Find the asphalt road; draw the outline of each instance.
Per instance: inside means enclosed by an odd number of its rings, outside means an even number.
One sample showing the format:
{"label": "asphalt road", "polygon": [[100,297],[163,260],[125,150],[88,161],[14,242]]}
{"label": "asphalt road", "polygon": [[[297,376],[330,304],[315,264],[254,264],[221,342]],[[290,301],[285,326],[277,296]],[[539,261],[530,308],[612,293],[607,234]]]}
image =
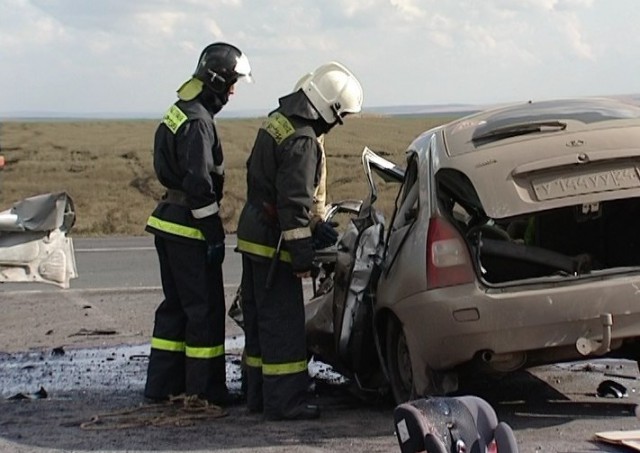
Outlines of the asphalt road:
{"label": "asphalt road", "polygon": [[[70,289],[118,290],[134,288],[161,288],[157,257],[153,242],[153,235],[135,237],[83,238],[73,238],[77,266],[79,276],[70,282]],[[228,235],[226,241],[226,251],[224,265],[224,276],[226,285],[237,287],[241,277],[241,259],[240,254],[234,252],[236,241],[235,235]],[[48,284],[34,283],[7,283],[2,285],[0,289],[7,291],[19,291],[36,290],[53,291],[57,288]]]}
{"label": "asphalt road", "polygon": [[[635,409],[640,400],[640,379],[635,362],[615,360],[589,360],[584,362],[535,368],[498,381],[479,380],[464,387],[464,392],[476,394],[488,400],[497,410],[499,417],[514,428],[521,452],[560,452],[629,451],[593,441],[594,432],[640,429],[640,422],[635,415]],[[93,239],[74,239],[79,278],[72,280],[70,290],[64,290],[45,284],[3,284],[0,288],[0,306],[9,304],[56,305],[56,310],[102,310],[108,320],[126,332],[134,332],[142,324],[150,324],[151,314],[161,295],[157,261],[152,236]],[[399,451],[387,424],[392,420],[390,408],[374,409],[363,407],[348,410],[341,405],[332,408],[318,431],[311,425],[298,428],[279,428],[276,432],[284,439],[264,441],[266,448],[249,448],[248,438],[236,438],[230,449],[240,451],[283,451],[274,446],[302,429],[310,437],[300,448],[286,448],[287,451]],[[84,411],[79,407],[66,407],[61,399],[55,412],[51,403],[38,406],[5,405],[0,420],[0,450],[21,452],[103,450],[104,444],[90,433],[83,434],[75,444],[69,440],[69,435],[79,430],[59,423],[60,411]],[[224,270],[228,297],[239,284],[241,272],[240,256],[233,252],[235,237],[229,235]],[[628,391],[624,398],[597,397],[596,389],[604,379],[611,379],[624,385]],[[126,437],[109,438],[110,451],[146,451],[144,438],[138,443]],[[181,450],[184,443],[168,439],[164,451]],[[104,397],[85,411],[95,411],[115,398]],[[141,345],[149,336],[148,325],[141,335],[131,336]],[[330,435],[334,430],[349,440],[351,446],[345,445]],[[269,437],[269,426],[255,425],[251,429]],[[146,307],[136,319],[126,307]],[[234,413],[240,422],[255,423],[240,411]],[[332,446],[317,448],[318,436]],[[199,444],[187,449],[214,451]],[[33,407],[40,415],[42,421],[38,421],[28,407]],[[61,330],[66,327],[61,324],[54,329]],[[68,434],[57,433],[62,428]],[[8,328],[0,334],[7,336]],[[43,342],[50,338],[43,334]]]}
{"label": "asphalt road", "polygon": [[[160,287],[158,263],[152,235],[137,237],[106,238],[98,239],[74,239],[79,277],[71,283],[72,288],[125,288]],[[226,251],[224,265],[224,274],[225,282],[229,285],[237,286],[241,278],[241,255],[234,252],[236,241],[236,235],[228,235],[226,241]]]}

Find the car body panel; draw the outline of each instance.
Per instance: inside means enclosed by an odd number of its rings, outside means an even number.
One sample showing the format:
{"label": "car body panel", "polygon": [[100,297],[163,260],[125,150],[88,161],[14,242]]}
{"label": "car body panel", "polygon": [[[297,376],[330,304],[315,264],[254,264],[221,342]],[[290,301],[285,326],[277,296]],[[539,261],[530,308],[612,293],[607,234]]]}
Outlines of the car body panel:
{"label": "car body panel", "polygon": [[[567,123],[575,122],[574,126],[568,129],[584,130],[603,129],[610,128],[610,122],[616,123],[640,119],[640,110],[638,106],[606,98],[587,98],[583,99],[570,99],[520,103],[501,107],[466,116],[443,126],[447,140],[448,154],[454,156],[476,152],[483,146],[474,145],[474,138],[480,137],[492,131],[497,131],[506,127],[536,123],[559,121]],[[504,140],[526,141],[531,138],[531,134],[515,135]],[[493,144],[499,146],[503,139],[489,141],[489,146]]]}
{"label": "car body panel", "polygon": [[[452,123],[441,130],[447,152],[440,155],[438,167],[455,167],[471,178],[488,216],[495,218],[507,217],[533,211],[581,203],[589,203],[599,200],[636,196],[640,195],[640,179],[637,166],[628,161],[638,154],[640,143],[640,107],[620,103],[604,99],[592,99],[588,101],[578,100],[556,101],[532,103],[501,109],[494,113],[480,113]],[[523,121],[533,116],[527,116],[527,110],[533,110],[539,115],[533,118],[557,119],[567,125],[566,129],[511,137],[477,146],[473,145],[472,137],[475,131],[510,115],[519,115]],[[575,174],[569,181],[558,180],[558,171],[566,171],[569,166]],[[550,188],[556,190],[551,202],[548,197]],[[619,191],[621,182],[627,187],[623,194]],[[576,191],[577,186],[588,190]]]}
{"label": "car body panel", "polygon": [[428,300],[422,292],[394,303],[394,310],[408,330],[428,332],[429,342],[434,347],[424,354],[433,368],[443,369],[471,359],[476,353],[487,349],[497,354],[562,346],[574,346],[580,336],[598,338],[602,337],[601,315],[608,312],[614,317],[613,338],[620,338],[640,335],[640,324],[634,326],[630,319],[638,320],[640,311],[629,311],[629,302],[638,299],[637,289],[640,282],[640,275],[605,279],[595,279],[590,283],[582,282],[578,285],[543,285],[539,288],[517,288],[510,291],[489,291],[475,285],[467,285],[428,291]]}
{"label": "car body panel", "polygon": [[52,284],[64,288],[68,288],[71,280],[78,276],[72,238],[67,236],[75,221],[75,213],[72,200],[65,192],[36,195],[14,203],[13,207],[0,213],[0,282],[35,282]]}
{"label": "car body panel", "polygon": [[[402,200],[387,236],[387,246],[383,260],[383,269],[377,289],[377,298],[382,307],[390,301],[400,300],[418,292],[426,290],[426,255],[427,251],[423,240],[427,234],[432,201],[430,197],[431,193],[429,180],[421,178],[412,185],[417,192],[418,213],[416,219],[408,221],[402,218],[402,212],[408,211],[413,202],[409,195]],[[407,154],[409,163],[408,170],[414,165],[418,174],[429,174],[431,163],[427,153],[434,136],[424,135],[419,141],[422,154],[416,152],[413,144]],[[399,264],[408,260],[413,264],[409,268]],[[406,187],[408,181],[404,180],[403,187]]]}

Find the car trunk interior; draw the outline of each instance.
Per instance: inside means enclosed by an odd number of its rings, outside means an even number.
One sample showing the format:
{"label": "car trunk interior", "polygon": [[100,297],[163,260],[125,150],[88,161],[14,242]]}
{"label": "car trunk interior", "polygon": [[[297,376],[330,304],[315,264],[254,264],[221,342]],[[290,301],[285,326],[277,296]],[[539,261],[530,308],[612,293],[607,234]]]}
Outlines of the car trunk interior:
{"label": "car trunk interior", "polygon": [[473,186],[465,176],[456,172],[442,171],[437,174],[439,209],[467,240],[477,273],[487,284],[499,284],[536,278],[552,277],[556,278],[594,275],[599,271],[640,266],[640,198],[627,198],[583,205],[579,204],[513,218],[491,219],[485,215]]}

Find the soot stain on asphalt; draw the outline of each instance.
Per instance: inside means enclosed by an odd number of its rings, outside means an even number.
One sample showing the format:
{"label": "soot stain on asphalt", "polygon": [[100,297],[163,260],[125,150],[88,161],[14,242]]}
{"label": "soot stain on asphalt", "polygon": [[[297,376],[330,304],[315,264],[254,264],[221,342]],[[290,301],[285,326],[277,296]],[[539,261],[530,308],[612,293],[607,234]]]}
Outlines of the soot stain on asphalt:
{"label": "soot stain on asphalt", "polygon": [[[142,391],[145,383],[150,349],[149,343],[141,345],[126,345],[92,348],[79,348],[67,349],[63,347],[15,353],[0,353],[0,397],[5,399],[17,396],[32,397],[43,389],[49,395],[72,391],[93,391],[97,392],[113,390],[124,391]],[[242,337],[227,338],[226,351],[233,351],[226,354],[227,385],[231,392],[241,392],[241,355],[243,341]],[[346,382],[345,378],[334,372],[330,366],[312,359],[309,364],[310,375],[314,380],[333,385],[341,385]]]}

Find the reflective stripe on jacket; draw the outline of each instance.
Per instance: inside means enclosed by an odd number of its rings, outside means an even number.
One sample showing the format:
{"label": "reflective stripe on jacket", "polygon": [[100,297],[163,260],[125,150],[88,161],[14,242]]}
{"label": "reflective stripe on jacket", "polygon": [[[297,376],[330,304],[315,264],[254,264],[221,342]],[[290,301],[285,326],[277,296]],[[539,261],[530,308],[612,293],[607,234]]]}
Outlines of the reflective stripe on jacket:
{"label": "reflective stripe on jacket", "polygon": [[162,199],[147,221],[146,231],[173,239],[188,241],[203,241],[204,237],[196,225],[194,220],[212,215],[217,215],[223,191],[224,177],[224,164],[221,144],[216,132],[213,116],[198,99],[190,101],[178,101],[168,109],[156,130],[154,145],[154,169],[161,184],[171,191],[183,194],[183,201],[178,203],[170,199]]}
{"label": "reflective stripe on jacket", "polygon": [[[315,131],[307,122],[296,117],[289,118],[278,109],[269,115],[259,130],[250,156],[247,162],[247,201],[240,216],[237,232],[238,238],[238,251],[264,258],[273,258],[281,233],[284,238],[280,259],[284,261],[292,261],[286,248],[286,241],[310,237],[311,233],[309,226],[310,215],[315,189],[320,179],[321,167],[321,153]],[[272,216],[263,206],[273,207],[276,215]]]}

